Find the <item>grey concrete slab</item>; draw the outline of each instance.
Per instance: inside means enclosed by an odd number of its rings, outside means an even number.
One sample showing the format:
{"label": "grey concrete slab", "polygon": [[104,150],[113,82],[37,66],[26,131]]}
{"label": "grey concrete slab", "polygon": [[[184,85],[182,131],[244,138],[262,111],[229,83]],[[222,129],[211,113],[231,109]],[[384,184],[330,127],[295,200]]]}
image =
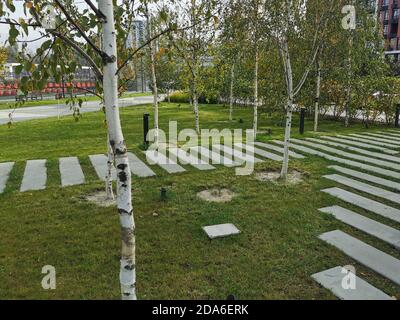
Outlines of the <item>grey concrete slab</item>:
{"label": "grey concrete slab", "polygon": [[166,171],[171,174],[185,172],[186,170],[181,166],[171,159],[170,160],[167,156],[162,153],[154,150],[149,150],[144,152],[146,155],[147,160],[152,166],[152,164],[156,164]]}
{"label": "grey concrete slab", "polygon": [[77,157],[65,157],[59,159],[59,168],[61,179],[61,184],[63,187],[83,184],[85,182],[85,178],[81,167],[79,161]]}
{"label": "grey concrete slab", "polygon": [[[89,158],[99,178],[104,181],[107,174],[108,167],[107,162],[108,164],[108,157],[103,154],[98,154],[96,155],[89,155]],[[116,179],[116,170],[114,166],[113,165],[112,172],[112,180],[115,181]]]}
{"label": "grey concrete slab", "polygon": [[344,174],[357,178],[367,181],[393,189],[400,191],[400,183],[378,177],[361,172],[353,170],[338,166],[330,166],[328,167]]}
{"label": "grey concrete slab", "polygon": [[376,141],[364,138],[362,138],[351,136],[341,135],[337,135],[337,137],[344,139],[352,140],[369,144],[371,145],[371,149],[374,146],[380,146],[388,148],[395,149],[398,147],[392,144]]}
{"label": "grey concrete slab", "polygon": [[396,133],[388,131],[376,131],[379,133],[390,136],[391,137],[400,138],[400,133]]}
{"label": "grey concrete slab", "polygon": [[189,164],[195,168],[202,171],[210,170],[214,170],[216,168],[199,158],[191,154],[186,152],[183,150],[179,148],[169,148],[170,156],[173,155],[175,160],[175,158],[179,159],[179,162],[184,165]]}
{"label": "grey concrete slab", "polygon": [[386,148],[381,146],[373,145],[369,143],[366,143],[340,138],[328,136],[321,136],[321,138],[325,139],[342,143],[348,145],[356,146],[357,147],[361,147],[373,150],[378,150],[388,154],[395,155],[400,153],[399,151],[394,150]]}
{"label": "grey concrete slab", "polygon": [[384,154],[381,152],[373,152],[363,149],[356,147],[349,146],[341,143],[322,140],[323,139],[306,138],[306,140],[317,143],[336,147],[347,150],[356,152],[365,155],[393,162],[400,163],[400,157]]}
{"label": "grey concrete slab", "polygon": [[319,149],[344,157],[354,160],[357,160],[369,163],[376,165],[385,167],[393,169],[400,170],[400,164],[398,164],[391,162],[377,159],[356,154],[347,152],[339,149],[328,147],[327,146],[302,140],[294,139],[292,139],[292,142],[299,144],[308,146]]}
{"label": "grey concrete slab", "polygon": [[320,239],[334,246],[353,259],[392,281],[398,285],[400,285],[400,260],[397,259],[365,243],[339,230],[328,232],[319,236]]}
{"label": "grey concrete slab", "polygon": [[21,192],[37,190],[42,190],[46,188],[47,175],[46,160],[39,159],[41,160],[28,160],[26,164],[25,170],[20,190]]}
{"label": "grey concrete slab", "polygon": [[9,176],[15,163],[13,162],[9,162],[5,163],[0,163],[0,194],[3,193],[6,187],[7,182],[9,178]]}
{"label": "grey concrete slab", "polygon": [[208,226],[203,227],[203,229],[206,233],[210,239],[212,239],[230,236],[232,235],[236,235],[240,233],[240,230],[234,225],[229,223],[227,224],[223,224]]}
{"label": "grey concrete slab", "polygon": [[354,212],[346,209],[339,206],[328,207],[319,209],[319,211],[325,213],[333,215],[337,219],[355,228],[379,239],[389,244],[397,249],[400,249],[400,231],[388,226]]}
{"label": "grey concrete slab", "polygon": [[[319,156],[328,160],[351,166],[357,168],[387,176],[394,178],[400,179],[400,173],[395,171],[380,168],[351,160],[341,158],[321,152],[307,147],[295,145],[296,144],[291,144],[290,148],[292,148],[312,155]],[[274,144],[275,143],[282,145],[285,144],[280,141],[274,140]]]}
{"label": "grey concrete slab", "polygon": [[283,161],[283,157],[266,151],[258,148],[254,147],[254,145],[250,145],[241,143],[235,143],[234,145],[235,149],[236,147],[240,149],[238,150],[246,150],[248,154],[255,154],[263,157],[269,159],[276,161]]}
{"label": "grey concrete slab", "polygon": [[366,132],[361,134],[364,135],[368,137],[375,137],[387,140],[391,142],[393,142],[392,141],[396,143],[400,142],[400,138],[391,136],[386,134],[372,133],[371,133]]}
{"label": "grey concrete slab", "polygon": [[338,188],[331,188],[322,190],[321,191],[337,198],[348,203],[359,207],[397,222],[400,222],[400,210],[386,205],[376,201],[368,199],[368,198],[360,196],[351,192]]}
{"label": "grey concrete slab", "polygon": [[244,162],[255,163],[259,163],[264,161],[254,156],[254,154],[249,154],[243,153],[240,151],[236,149],[222,145],[217,144],[212,146],[214,151],[215,150],[216,150],[225,154],[226,155],[232,156],[234,157],[234,161],[242,164]]}
{"label": "grey concrete slab", "polygon": [[387,131],[396,133],[400,134],[400,129],[388,129]]}
{"label": "grey concrete slab", "polygon": [[[283,154],[284,152],[284,148],[280,147],[274,145],[256,141],[255,144],[256,145],[263,148],[273,150]],[[292,151],[289,151],[289,155],[290,157],[299,159],[303,159],[306,158],[302,155]]]}
{"label": "grey concrete slab", "polygon": [[234,167],[239,165],[241,164],[233,162],[233,157],[228,158],[223,156],[219,153],[206,148],[202,146],[196,146],[189,149],[195,154],[197,154],[197,156],[205,161],[209,161],[207,162],[216,165],[223,165],[227,167]]}
{"label": "grey concrete slab", "polygon": [[390,296],[386,294],[382,291],[371,285],[367,282],[361,278],[355,275],[356,289],[346,289],[342,284],[344,277],[349,274],[349,271],[340,266],[334,268],[317,273],[312,275],[312,278],[316,281],[321,285],[330,291],[337,297],[342,300],[394,300]]}
{"label": "grey concrete slab", "polygon": [[377,187],[343,176],[336,174],[331,175],[325,175],[324,178],[340,183],[344,185],[355,189],[356,190],[363,192],[391,201],[395,203],[400,204],[400,194],[393,192]]}
{"label": "grey concrete slab", "polygon": [[367,136],[359,134],[348,134],[351,136],[357,137],[374,141],[382,142],[390,144],[395,146],[395,148],[399,148],[400,146],[400,142],[398,141],[393,141],[388,139],[375,137],[371,136]]}
{"label": "grey concrete slab", "polygon": [[130,167],[132,174],[136,175],[136,176],[145,178],[146,177],[151,177],[156,175],[152,169],[151,169],[142,161],[134,154],[130,152],[128,152],[128,156]]}

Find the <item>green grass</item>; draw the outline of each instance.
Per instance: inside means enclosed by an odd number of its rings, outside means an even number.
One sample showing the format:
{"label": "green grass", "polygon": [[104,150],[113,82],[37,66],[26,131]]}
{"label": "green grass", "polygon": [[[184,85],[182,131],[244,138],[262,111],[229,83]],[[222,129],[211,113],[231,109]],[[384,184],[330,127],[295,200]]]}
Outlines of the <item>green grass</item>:
{"label": "green grass", "polygon": [[[58,100],[54,99],[43,99],[45,100],[32,101],[28,101],[23,104],[17,108],[31,107],[47,105],[64,104],[66,103],[67,99],[62,99]],[[0,100],[0,110],[9,109],[13,109],[16,105],[14,101],[13,102],[9,102],[3,101]],[[123,94],[122,98],[128,98],[135,97],[148,96],[153,95],[150,93],[126,93],[128,94]],[[81,98],[85,101],[96,101],[100,100],[100,98],[96,96],[89,95],[87,96],[79,96],[79,98]]]}
{"label": "green grass", "polygon": [[[356,266],[358,275],[388,293],[400,299],[400,288],[357,263],[316,237],[324,232],[340,229],[398,258],[400,254],[386,244],[318,212],[318,208],[339,204],[397,228],[399,224],[343,203],[319,191],[337,184],[320,177],[330,172],[327,168],[329,162],[309,155],[305,160],[292,160],[289,167],[304,172],[305,181],[296,187],[259,182],[252,176],[241,177],[234,174],[234,169],[220,166],[215,171],[203,172],[185,166],[188,172],[170,176],[156,166],[157,177],[145,179],[133,178],[133,198],[137,231],[137,291],[139,299],[222,299],[233,293],[240,299],[334,299],[333,295],[313,281],[309,275],[335,266],[352,264]],[[115,208],[101,208],[89,203],[84,199],[86,195],[103,189],[103,183],[98,181],[87,156],[105,151],[106,131],[103,124],[104,115],[100,112],[85,114],[78,123],[69,117],[15,123],[11,128],[0,126],[0,162],[16,161],[6,192],[0,196],[0,299],[119,299],[119,221]],[[251,128],[252,109],[236,108],[234,122],[227,122],[228,110],[219,106],[201,106],[200,120],[203,128]],[[139,148],[142,141],[142,113],[152,111],[151,106],[138,106],[120,110],[123,128],[129,149],[145,160]],[[18,193],[25,163],[29,159],[48,159],[48,188],[44,191]],[[58,158],[62,156],[79,156],[88,183],[78,187],[60,188]],[[160,110],[160,127],[168,131],[168,120],[178,120],[179,129],[194,127],[194,117],[189,105],[163,104]],[[196,197],[196,192],[213,187],[231,188],[238,195],[232,202],[225,204],[206,203]],[[229,222],[236,224],[243,233],[234,237],[209,241],[201,229],[205,225]],[[41,270],[44,265],[54,265],[57,272],[57,290],[47,292],[41,288]],[[269,117],[263,114],[260,119],[260,129],[272,128],[272,136],[261,135],[258,140],[283,139],[283,128],[278,126],[279,119]],[[356,132],[363,129],[359,123],[345,130],[340,122],[322,121],[320,130],[328,134],[340,132]],[[256,171],[280,168],[280,163],[271,161],[256,165]],[[160,200],[160,187],[167,188],[168,199],[164,202]],[[293,135],[297,138],[298,119],[294,118]],[[306,129],[311,130],[312,122],[307,120]],[[315,136],[309,132],[305,136]]]}

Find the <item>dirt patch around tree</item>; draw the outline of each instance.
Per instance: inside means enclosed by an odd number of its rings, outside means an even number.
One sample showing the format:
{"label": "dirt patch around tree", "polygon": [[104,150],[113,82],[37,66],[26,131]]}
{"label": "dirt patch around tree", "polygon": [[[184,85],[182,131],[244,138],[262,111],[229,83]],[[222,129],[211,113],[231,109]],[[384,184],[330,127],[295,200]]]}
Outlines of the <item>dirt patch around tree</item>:
{"label": "dirt patch around tree", "polygon": [[210,189],[199,192],[197,195],[199,198],[205,201],[212,202],[223,203],[230,202],[236,195],[234,192],[228,189],[221,189],[213,188],[215,189]]}
{"label": "dirt patch around tree", "polygon": [[98,191],[100,192],[93,193],[85,197],[85,201],[86,200],[97,205],[101,207],[109,207],[117,205],[115,200],[111,200],[107,198],[107,195],[105,191]]}
{"label": "dirt patch around tree", "polygon": [[[279,184],[284,184],[285,182],[284,181],[280,179],[280,172],[276,171],[263,171],[255,173],[255,177],[256,179],[262,182],[272,182],[276,184],[281,183]],[[293,185],[298,184],[304,181],[303,178],[303,173],[302,173],[298,171],[294,170],[290,172],[289,171],[287,178],[286,184],[290,184]]]}

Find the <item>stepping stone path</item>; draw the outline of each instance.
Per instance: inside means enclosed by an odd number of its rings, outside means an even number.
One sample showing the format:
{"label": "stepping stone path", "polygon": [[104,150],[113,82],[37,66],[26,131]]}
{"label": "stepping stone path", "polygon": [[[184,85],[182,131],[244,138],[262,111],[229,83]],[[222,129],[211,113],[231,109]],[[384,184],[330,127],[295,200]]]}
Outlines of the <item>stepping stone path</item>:
{"label": "stepping stone path", "polygon": [[355,275],[356,283],[356,289],[343,289],[342,283],[344,275],[343,271],[343,267],[339,266],[328,270],[312,275],[312,278],[342,300],[394,300],[392,298],[380,290],[374,287],[362,279]]}
{"label": "stepping stone path", "polygon": [[354,136],[337,135],[337,137],[344,138],[342,139],[352,140],[369,144],[371,145],[371,148],[375,146],[375,145],[378,146],[390,148],[395,149],[397,148],[397,146],[393,146],[393,144],[376,141],[368,139],[367,139],[363,136],[361,136],[365,138],[352,137]]}
{"label": "stepping stone path", "polygon": [[[392,140],[385,138],[380,138],[371,136],[367,136],[367,139],[370,140],[375,141],[382,142],[395,145],[398,147],[400,146],[400,142],[398,141]],[[360,138],[366,138],[366,136],[365,135],[355,134],[349,134],[352,136]]]}
{"label": "stepping stone path", "polygon": [[200,158],[211,163],[215,165],[219,165],[217,164],[223,165],[227,167],[232,167],[237,166],[240,164],[234,162],[232,157],[230,158],[222,156],[221,155],[221,154],[201,146],[196,146],[198,147],[193,147],[189,149]]}
{"label": "stepping stone path", "polygon": [[383,134],[369,133],[365,133],[366,136],[381,138],[387,140],[391,142],[394,141],[396,143],[398,143],[400,140],[398,138],[390,136],[390,135]]}
{"label": "stepping stone path", "polygon": [[215,169],[215,167],[190,154],[189,152],[189,154],[183,150],[178,148],[171,148],[169,150],[170,152],[170,156],[173,155],[175,159],[178,158],[182,164],[189,164],[195,168],[202,171],[207,170],[211,170]]}
{"label": "stepping stone path", "polygon": [[260,149],[253,146],[247,145],[245,145],[241,143],[237,143],[233,145],[243,151],[244,150],[249,154],[253,155],[256,154],[268,159],[271,159],[277,161],[282,161],[283,159],[283,157]]}
{"label": "stepping stone path", "polygon": [[203,229],[211,240],[213,239],[230,236],[232,235],[236,235],[240,233],[240,230],[234,225],[229,223],[227,224],[222,224],[203,227]]}
{"label": "stepping stone path", "polygon": [[339,230],[328,232],[319,236],[320,239],[334,246],[355,260],[381,275],[392,281],[398,285],[400,285],[400,260],[397,259],[365,243]]}
{"label": "stepping stone path", "polygon": [[[276,151],[283,154],[284,152],[284,148],[269,144],[260,142],[255,142],[255,145],[268,149]],[[305,158],[303,155],[296,153],[292,151],[289,151],[289,156],[294,157],[292,158],[303,159]]]}
{"label": "stepping stone path", "polygon": [[255,158],[253,154],[247,154],[240,151],[236,149],[233,149],[229,147],[222,145],[220,145],[216,144],[218,145],[213,145],[213,148],[218,151],[231,156],[235,158],[235,159],[239,159],[242,162],[257,163],[262,162],[264,161],[256,157]]}
{"label": "stepping stone path", "polygon": [[148,162],[159,165],[159,166],[165,170],[170,174],[175,173],[185,172],[186,170],[171,159],[166,157],[165,155],[160,152],[158,152],[154,150],[149,150],[145,152]]}
{"label": "stepping stone path", "polygon": [[10,162],[6,163],[0,163],[0,194],[3,193],[6,187],[6,184],[9,177],[9,175],[15,163],[13,162]]}
{"label": "stepping stone path", "polygon": [[[99,178],[100,179],[104,181],[106,180],[106,177],[108,169],[107,162],[108,164],[108,157],[103,154],[98,154],[96,155],[89,155],[89,158]],[[112,180],[115,181],[116,179],[116,171],[114,167],[112,169]]]}
{"label": "stepping stone path", "polygon": [[42,190],[46,188],[47,175],[46,160],[28,160],[26,164],[25,170],[20,190],[21,192],[37,190]]}
{"label": "stepping stone path", "polygon": [[136,175],[136,176],[144,178],[145,177],[151,177],[156,175],[153,170],[152,170],[134,154],[129,152],[128,156],[130,167],[132,174]]}
{"label": "stepping stone path", "polygon": [[59,167],[61,178],[61,184],[63,187],[83,184],[85,182],[85,178],[77,157],[69,157],[67,158],[60,158],[59,161]]}
{"label": "stepping stone path", "polygon": [[399,151],[389,149],[384,147],[372,145],[368,143],[359,142],[351,140],[348,140],[340,138],[327,136],[322,136],[321,138],[328,140],[339,142],[345,145],[342,146],[350,145],[360,147],[365,147],[363,148],[378,150],[386,153],[389,154],[395,155],[400,153]]}

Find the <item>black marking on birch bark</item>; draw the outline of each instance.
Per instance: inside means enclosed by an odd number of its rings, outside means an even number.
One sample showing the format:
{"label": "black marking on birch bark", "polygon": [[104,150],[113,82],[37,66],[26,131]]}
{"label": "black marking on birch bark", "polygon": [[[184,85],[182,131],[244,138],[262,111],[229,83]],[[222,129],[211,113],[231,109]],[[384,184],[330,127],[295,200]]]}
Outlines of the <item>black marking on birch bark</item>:
{"label": "black marking on birch bark", "polygon": [[122,171],[118,173],[118,174],[119,182],[120,180],[123,184],[127,185],[124,183],[126,182],[128,178],[127,179],[127,175],[125,171]]}
{"label": "black marking on birch bark", "polygon": [[130,265],[126,265],[124,268],[125,270],[129,270],[130,271],[134,270],[136,266],[134,265],[136,264],[128,264]]}
{"label": "black marking on birch bark", "polygon": [[132,215],[133,214],[133,210],[129,211],[129,212],[123,209],[118,209],[119,213],[121,214]]}
{"label": "black marking on birch bark", "polygon": [[121,238],[124,243],[128,246],[133,244],[134,242],[133,238],[134,236],[134,229],[126,228],[122,227],[124,228],[121,228]]}
{"label": "black marking on birch bark", "polygon": [[122,163],[123,164],[120,164],[116,167],[121,170],[125,170],[127,167],[127,165]]}
{"label": "black marking on birch bark", "polygon": [[116,148],[115,150],[115,154],[120,155],[124,155],[127,151],[126,147],[124,146],[121,148]]}

